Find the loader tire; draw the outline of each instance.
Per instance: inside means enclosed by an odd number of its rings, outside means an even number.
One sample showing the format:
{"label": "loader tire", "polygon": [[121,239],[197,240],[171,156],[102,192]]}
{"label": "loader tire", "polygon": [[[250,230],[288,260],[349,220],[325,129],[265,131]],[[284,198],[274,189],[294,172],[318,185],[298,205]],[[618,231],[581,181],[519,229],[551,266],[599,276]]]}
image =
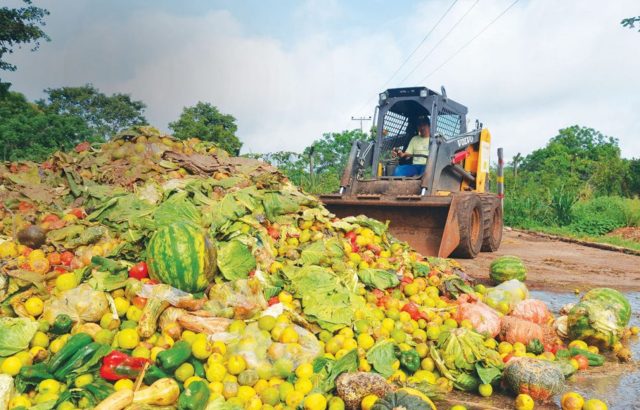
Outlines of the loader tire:
{"label": "loader tire", "polygon": [[499,247],[501,242],[503,230],[503,213],[501,204],[498,198],[493,196],[489,196],[487,197],[482,197],[484,226],[484,230],[483,241],[481,251],[486,252],[495,252]]}
{"label": "loader tire", "polygon": [[480,251],[483,243],[484,225],[482,203],[478,195],[468,195],[460,202],[457,215],[460,233],[460,243],[453,253],[455,257],[471,259],[475,258]]}

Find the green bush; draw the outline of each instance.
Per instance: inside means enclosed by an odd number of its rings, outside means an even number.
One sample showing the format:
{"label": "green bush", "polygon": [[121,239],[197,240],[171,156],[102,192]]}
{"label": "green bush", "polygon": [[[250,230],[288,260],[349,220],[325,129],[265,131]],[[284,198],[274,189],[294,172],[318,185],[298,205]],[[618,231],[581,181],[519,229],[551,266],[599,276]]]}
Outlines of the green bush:
{"label": "green bush", "polygon": [[623,198],[615,196],[602,196],[585,201],[581,201],[575,204],[573,208],[573,215],[570,229],[578,233],[582,233],[592,235],[602,235],[621,227],[630,226],[637,226],[640,221],[640,201],[636,199]]}

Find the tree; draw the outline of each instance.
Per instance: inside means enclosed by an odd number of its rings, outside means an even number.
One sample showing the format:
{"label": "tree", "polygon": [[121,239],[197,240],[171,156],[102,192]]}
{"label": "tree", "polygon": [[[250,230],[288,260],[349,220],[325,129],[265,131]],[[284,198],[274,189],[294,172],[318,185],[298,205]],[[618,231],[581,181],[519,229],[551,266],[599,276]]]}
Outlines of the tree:
{"label": "tree", "polygon": [[321,139],[315,141],[308,147],[304,150],[303,155],[307,160],[313,157],[314,167],[314,171],[319,174],[323,172],[332,171],[340,173],[345,166],[354,141],[368,139],[369,135],[357,129],[344,131],[339,133],[325,133]]}
{"label": "tree", "polygon": [[[635,23],[640,23],[640,16],[635,16],[637,17],[632,17],[623,19],[620,24],[624,27],[627,27],[633,29],[635,28]],[[640,31],[640,26],[638,29],[639,33]]]}
{"label": "tree", "polygon": [[44,90],[48,96],[46,100],[41,100],[37,102],[46,111],[62,115],[69,115],[81,118],[96,137],[103,140],[107,140],[112,136],[122,130],[137,125],[146,125],[147,121],[143,114],[146,105],[141,101],[132,100],[130,95],[118,93],[108,96],[101,92],[91,84],[78,87],[66,87]]}
{"label": "tree", "polygon": [[209,103],[199,102],[195,106],[189,107],[184,107],[182,112],[178,120],[169,124],[169,128],[173,130],[174,136],[179,139],[198,138],[216,143],[217,145],[233,155],[238,155],[242,146],[242,144],[235,134],[237,127],[234,117],[230,115],[221,113],[216,107]]}
{"label": "tree", "polygon": [[82,141],[89,139],[91,133],[85,122],[81,118],[66,114],[58,114],[46,111],[37,105],[27,101],[23,94],[13,92],[9,92],[6,97],[0,101],[0,152],[3,161],[26,160],[41,161],[57,150],[69,150]]}
{"label": "tree", "polygon": [[50,13],[45,9],[31,6],[31,0],[23,0],[27,7],[15,8],[4,7],[0,8],[0,70],[15,71],[17,67],[14,65],[4,61],[5,54],[12,54],[15,47],[19,47],[24,44],[35,44],[31,51],[35,51],[39,46],[39,40],[43,39],[49,41],[50,39],[40,27],[45,26],[44,19]]}

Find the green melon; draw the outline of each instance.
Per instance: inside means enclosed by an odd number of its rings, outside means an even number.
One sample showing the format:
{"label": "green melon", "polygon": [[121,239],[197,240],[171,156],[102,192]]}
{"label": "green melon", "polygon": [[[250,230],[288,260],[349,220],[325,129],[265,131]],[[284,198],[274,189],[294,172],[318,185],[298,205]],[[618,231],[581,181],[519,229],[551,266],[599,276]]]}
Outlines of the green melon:
{"label": "green melon", "polygon": [[216,255],[215,248],[202,229],[193,224],[181,222],[160,228],[152,236],[147,247],[147,262],[151,278],[170,285],[184,291],[193,293],[203,291],[213,279],[216,269]]}
{"label": "green melon", "polygon": [[593,300],[600,302],[610,309],[617,313],[618,325],[623,327],[628,325],[631,315],[631,307],[627,298],[620,292],[614,289],[608,288],[594,288],[586,293],[581,299],[582,301]]}
{"label": "green melon", "polygon": [[516,279],[522,282],[526,281],[526,274],[527,272],[524,264],[522,260],[515,256],[502,256],[491,262],[490,269],[490,278],[496,285],[509,280]]}

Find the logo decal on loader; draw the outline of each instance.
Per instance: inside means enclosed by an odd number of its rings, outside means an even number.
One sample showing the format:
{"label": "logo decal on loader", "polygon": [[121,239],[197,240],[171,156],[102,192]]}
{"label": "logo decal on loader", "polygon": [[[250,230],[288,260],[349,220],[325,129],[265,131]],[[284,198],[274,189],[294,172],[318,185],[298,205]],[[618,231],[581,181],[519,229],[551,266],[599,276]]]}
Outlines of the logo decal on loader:
{"label": "logo decal on loader", "polygon": [[462,147],[468,145],[472,142],[473,138],[471,137],[465,137],[458,140],[457,141],[458,147]]}

